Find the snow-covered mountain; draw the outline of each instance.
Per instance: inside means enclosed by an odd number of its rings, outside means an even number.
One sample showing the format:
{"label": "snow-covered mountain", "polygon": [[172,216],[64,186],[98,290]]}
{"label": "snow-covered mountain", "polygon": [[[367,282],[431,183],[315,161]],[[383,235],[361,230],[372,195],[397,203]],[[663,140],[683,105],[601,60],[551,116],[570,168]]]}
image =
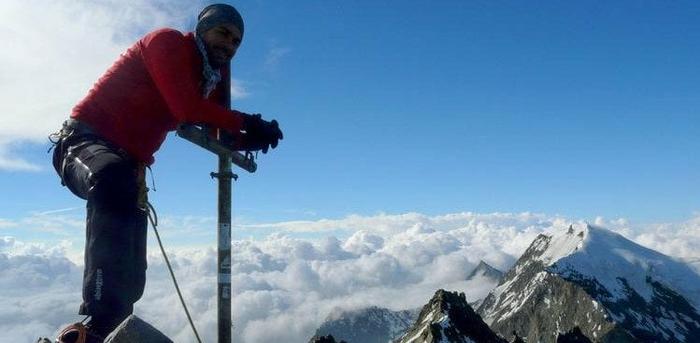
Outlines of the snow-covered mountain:
{"label": "snow-covered mountain", "polygon": [[414,324],[396,343],[507,343],[507,341],[494,333],[471,307],[467,303],[464,293],[448,292],[441,289],[437,291],[429,303],[424,306]]}
{"label": "snow-covered mountain", "polygon": [[493,330],[509,338],[514,332],[532,342],[555,342],[558,335],[579,328],[584,335],[594,341],[611,342],[700,342],[700,317],[696,309],[700,299],[700,277],[685,264],[652,250],[641,246],[613,232],[588,225],[571,226],[568,230],[538,236],[498,285],[481,304],[478,311]]}
{"label": "snow-covered mountain", "polygon": [[502,277],[505,274],[501,271],[493,267],[487,263],[481,260],[474,270],[468,275],[467,280],[472,280],[478,278],[484,278],[499,282]]}
{"label": "snow-covered mountain", "polygon": [[372,307],[351,311],[345,311],[338,309],[332,312],[316,332],[314,337],[319,337],[328,335],[332,335],[336,340],[343,340],[349,343],[387,343],[398,337],[408,329],[415,320],[418,314],[418,310],[392,311],[384,308]]}

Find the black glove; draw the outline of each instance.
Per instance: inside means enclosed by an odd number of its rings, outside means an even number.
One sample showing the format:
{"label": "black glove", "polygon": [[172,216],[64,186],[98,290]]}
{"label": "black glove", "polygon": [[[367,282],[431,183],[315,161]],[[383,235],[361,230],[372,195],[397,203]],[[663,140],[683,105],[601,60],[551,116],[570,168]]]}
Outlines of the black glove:
{"label": "black glove", "polygon": [[244,126],[245,134],[242,136],[243,142],[242,146],[244,150],[253,151],[262,150],[263,153],[266,153],[271,146],[274,150],[278,144],[279,140],[283,140],[283,135],[276,120],[269,122],[262,119],[260,114],[255,114],[253,115],[244,115]]}

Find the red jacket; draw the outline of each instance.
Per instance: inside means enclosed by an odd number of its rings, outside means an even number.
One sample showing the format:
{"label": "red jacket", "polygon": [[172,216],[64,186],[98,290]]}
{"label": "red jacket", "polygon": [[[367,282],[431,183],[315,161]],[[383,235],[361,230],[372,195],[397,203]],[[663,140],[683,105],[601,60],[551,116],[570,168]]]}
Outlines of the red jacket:
{"label": "red jacket", "polygon": [[[137,160],[149,164],[154,162],[153,155],[164,141],[168,132],[175,130],[182,122],[206,124],[236,133],[241,130],[243,119],[240,112],[227,109],[218,104],[227,90],[221,88],[222,81],[207,99],[203,98],[200,82],[202,82],[202,59],[191,32],[185,35],[173,29],[161,29],[148,34],[129,48],[97,82],[82,101],[74,107],[71,117],[82,121],[106,139],[124,149]],[[230,77],[228,68],[224,68],[222,78]]]}

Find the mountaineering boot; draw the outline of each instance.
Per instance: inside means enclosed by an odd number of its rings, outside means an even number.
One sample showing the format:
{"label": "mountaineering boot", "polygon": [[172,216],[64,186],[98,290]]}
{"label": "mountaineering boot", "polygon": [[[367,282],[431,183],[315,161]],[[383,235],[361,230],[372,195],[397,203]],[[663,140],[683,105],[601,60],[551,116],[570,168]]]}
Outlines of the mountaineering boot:
{"label": "mountaineering boot", "polygon": [[70,325],[61,331],[56,339],[55,343],[104,343],[104,337],[100,334],[96,332],[89,325],[84,325],[79,322]]}

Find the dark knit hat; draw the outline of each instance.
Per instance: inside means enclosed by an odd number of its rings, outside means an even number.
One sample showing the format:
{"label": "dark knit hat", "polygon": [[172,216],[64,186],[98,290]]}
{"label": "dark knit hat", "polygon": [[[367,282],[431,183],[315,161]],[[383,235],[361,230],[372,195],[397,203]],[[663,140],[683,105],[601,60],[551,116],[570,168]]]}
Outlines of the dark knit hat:
{"label": "dark knit hat", "polygon": [[240,14],[233,6],[226,4],[213,4],[204,8],[198,16],[198,22],[196,28],[196,33],[200,35],[212,28],[221,24],[230,23],[237,27],[243,35],[244,29],[244,25],[243,20]]}

